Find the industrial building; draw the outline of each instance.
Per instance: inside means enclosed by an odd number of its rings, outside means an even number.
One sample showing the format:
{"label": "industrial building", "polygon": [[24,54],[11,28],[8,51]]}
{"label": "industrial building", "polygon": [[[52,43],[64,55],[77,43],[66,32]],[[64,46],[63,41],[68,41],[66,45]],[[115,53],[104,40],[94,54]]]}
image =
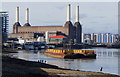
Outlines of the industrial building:
{"label": "industrial building", "polygon": [[9,23],[8,16],[9,18],[8,13],[9,12],[0,12],[0,26],[2,27],[0,27],[2,31],[0,33],[0,38],[2,38],[2,42],[6,42],[8,37],[8,21]]}
{"label": "industrial building", "polygon": [[36,38],[35,38],[35,34],[37,33],[38,35],[36,35],[37,36],[39,37],[39,33],[40,34],[43,34],[43,37],[45,37],[46,42],[50,42],[46,40],[49,40],[49,33],[53,32],[57,31],[55,32],[61,33],[58,35],[61,35],[67,37],[66,43],[67,41],[68,43],[72,41],[72,42],[80,44],[81,42],[82,33],[82,29],[81,25],[79,21],[79,6],[76,6],[76,21],[73,26],[73,23],[72,25],[71,18],[71,8],[70,3],[67,7],[67,20],[65,24],[63,25],[65,26],[54,26],[56,25],[50,26],[33,26],[30,24],[29,23],[29,10],[27,7],[26,12],[26,22],[22,27],[21,24],[19,22],[19,7],[16,8],[16,22],[13,26],[13,33],[9,34],[9,37],[14,37],[19,38],[19,37],[29,40],[34,41],[38,39]]}

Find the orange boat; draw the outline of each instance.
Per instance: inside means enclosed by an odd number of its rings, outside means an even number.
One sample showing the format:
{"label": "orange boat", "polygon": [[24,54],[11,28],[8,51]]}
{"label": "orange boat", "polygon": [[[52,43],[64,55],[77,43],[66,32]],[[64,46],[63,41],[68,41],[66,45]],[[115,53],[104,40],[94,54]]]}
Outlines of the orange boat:
{"label": "orange boat", "polygon": [[69,50],[55,49],[47,49],[45,53],[46,55],[51,57],[58,58],[72,59],[85,58],[96,58],[96,52],[95,54],[94,50]]}

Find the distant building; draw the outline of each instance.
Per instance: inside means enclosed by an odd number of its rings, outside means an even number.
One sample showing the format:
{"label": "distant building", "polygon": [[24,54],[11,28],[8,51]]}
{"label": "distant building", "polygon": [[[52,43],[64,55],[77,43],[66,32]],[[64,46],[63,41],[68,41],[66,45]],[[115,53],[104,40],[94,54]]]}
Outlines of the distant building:
{"label": "distant building", "polygon": [[118,40],[116,39],[118,36],[118,34],[108,33],[91,33],[85,34],[87,33],[82,33],[82,42],[83,42],[87,39],[89,38],[92,42],[93,40],[93,43],[104,43],[102,44],[107,43],[113,43]]}
{"label": "distant building", "polygon": [[0,24],[2,31],[1,33],[0,31],[0,34],[3,34],[1,35],[2,41],[3,42],[7,41],[8,35],[8,22],[9,20],[8,19],[9,15],[8,17],[8,12],[0,12]]}

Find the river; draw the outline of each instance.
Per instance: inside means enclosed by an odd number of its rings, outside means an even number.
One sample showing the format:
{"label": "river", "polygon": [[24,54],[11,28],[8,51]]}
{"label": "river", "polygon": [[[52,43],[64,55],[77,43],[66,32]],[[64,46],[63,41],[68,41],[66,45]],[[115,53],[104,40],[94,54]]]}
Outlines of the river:
{"label": "river", "polygon": [[95,51],[97,55],[96,59],[59,59],[48,57],[44,54],[45,50],[31,50],[27,51],[23,50],[19,50],[18,53],[11,53],[13,56],[18,58],[27,60],[31,61],[35,61],[42,60],[47,63],[49,64],[56,65],[60,67],[65,68],[77,70],[87,71],[91,71],[100,72],[100,68],[103,67],[102,72],[106,73],[117,74],[115,75],[120,75],[118,70],[119,66],[118,67],[119,63],[118,62],[119,58],[118,60],[119,56],[117,55],[119,55],[118,51],[119,51],[118,49],[114,49],[100,48],[95,48],[91,50],[95,50]]}

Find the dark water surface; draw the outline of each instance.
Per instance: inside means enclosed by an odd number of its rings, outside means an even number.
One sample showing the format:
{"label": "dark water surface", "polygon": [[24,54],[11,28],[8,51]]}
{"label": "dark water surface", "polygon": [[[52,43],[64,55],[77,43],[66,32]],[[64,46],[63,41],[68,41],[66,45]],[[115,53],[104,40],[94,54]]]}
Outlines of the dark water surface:
{"label": "dark water surface", "polygon": [[118,51],[119,51],[118,49],[114,49],[100,48],[96,48],[91,50],[95,50],[95,51],[97,54],[97,58],[95,59],[59,59],[48,57],[44,54],[44,51],[46,50],[42,50],[36,51],[38,50],[22,51],[18,51],[18,53],[12,53],[12,55],[21,59],[23,59],[33,61],[43,60],[47,62],[49,64],[56,65],[63,68],[66,68],[78,70],[89,71],[93,71],[100,72],[100,68],[103,67],[103,68],[102,72],[106,73],[117,74],[117,75],[119,74],[118,71],[119,66],[118,65]]}

